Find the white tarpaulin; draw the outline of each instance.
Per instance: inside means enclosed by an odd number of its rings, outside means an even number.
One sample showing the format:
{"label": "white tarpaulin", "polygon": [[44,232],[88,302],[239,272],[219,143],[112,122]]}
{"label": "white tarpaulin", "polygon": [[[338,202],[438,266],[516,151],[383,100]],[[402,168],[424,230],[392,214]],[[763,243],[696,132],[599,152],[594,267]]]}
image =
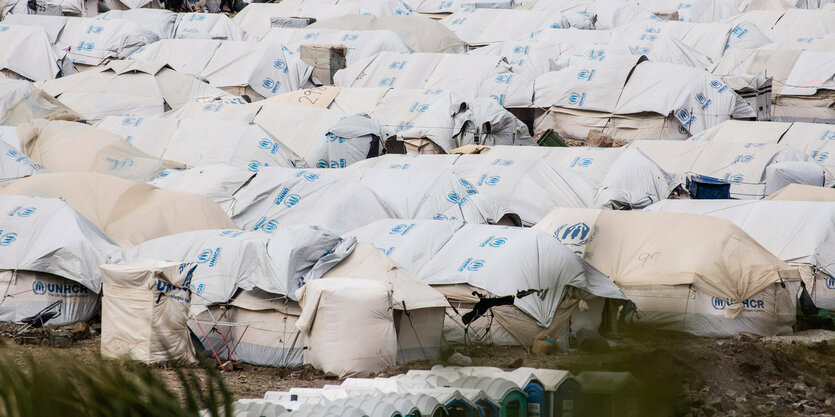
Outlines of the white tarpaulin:
{"label": "white tarpaulin", "polygon": [[67,18],[66,23],[61,31],[56,43],[56,48],[61,51],[67,51],[66,55],[73,63],[89,65],[99,65],[109,58],[122,59],[143,45],[153,42],[159,39],[156,34],[139,26],[132,22],[120,19],[102,20],[78,17],[80,18]]}
{"label": "white tarpaulin", "polygon": [[55,78],[59,70],[56,57],[44,28],[34,26],[12,25],[1,24],[0,29],[0,45],[5,45],[0,52],[0,70],[8,70],[31,81],[43,81]]}
{"label": "white tarpaulin", "polygon": [[162,39],[162,40],[143,46],[131,54],[129,58],[133,59],[164,63],[176,71],[186,74],[197,75],[203,71],[222,42],[221,40],[209,39]]}
{"label": "white tarpaulin", "polygon": [[228,302],[238,289],[250,290],[257,288],[272,294],[295,297],[294,292],[308,281],[319,278],[327,269],[323,269],[324,265],[336,264],[352,250],[353,241],[345,242],[333,233],[309,226],[288,226],[275,228],[268,234],[257,231],[247,232],[236,230],[208,230],[189,232],[150,240],[125,252],[122,261],[130,262],[139,260],[164,258],[182,262],[192,262],[198,265],[191,282],[192,305],[209,305]]}
{"label": "white tarpaulin", "polygon": [[100,14],[94,18],[97,20],[103,20],[120,19],[130,21],[145,29],[150,31],[156,35],[158,39],[169,39],[174,37],[175,22],[177,18],[178,14],[171,11],[158,8],[154,9],[146,8],[139,8],[145,5],[140,3],[149,3],[157,0],[117,0],[121,3],[132,7],[127,10],[112,10],[108,12]]}
{"label": "white tarpaulin", "polygon": [[244,40],[244,32],[234,21],[224,14],[220,13],[178,13],[175,25],[174,38],[179,39],[216,39],[236,41]]}
{"label": "white tarpaulin", "polygon": [[334,85],[344,87],[383,87],[440,90],[448,90],[465,99],[484,97],[491,97],[504,107],[527,107],[532,104],[533,94],[533,80],[522,75],[513,73],[501,57],[454,54],[441,54],[423,53],[403,54],[384,52],[369,58],[358,61],[344,69],[338,71],[334,77]]}
{"label": "white tarpaulin", "polygon": [[0,77],[0,117],[2,117],[7,110],[13,106],[27,94],[35,89],[31,82],[24,80],[8,79]]}
{"label": "white tarpaulin", "polygon": [[695,200],[667,200],[648,207],[647,211],[703,214],[727,220],[738,226],[766,249],[786,262],[811,264],[825,271],[831,276],[835,276],[835,203],[823,202],[773,201]]}
{"label": "white tarpaulin", "polygon": [[195,230],[230,228],[237,227],[216,203],[195,194],[162,190],[144,183],[135,182],[108,175],[88,173],[46,173],[0,183],[0,194],[13,195],[29,195],[43,197],[61,198],[82,215],[94,223],[121,246],[128,248],[153,238]]}
{"label": "white tarpaulin", "polygon": [[74,281],[96,293],[101,290],[101,276],[97,266],[105,263],[119,252],[119,247],[94,224],[82,216],[66,203],[56,198],[46,198],[10,195],[0,196],[0,210],[3,214],[0,218],[0,270],[18,270],[40,272],[51,274]]}
{"label": "white tarpaulin", "polygon": [[360,242],[370,242],[396,261],[430,285],[441,285],[466,283],[499,296],[512,295],[525,290],[542,290],[539,294],[516,299],[513,303],[544,327],[550,326],[567,285],[579,288],[601,297],[623,298],[622,294],[606,277],[577,258],[561,244],[555,242],[546,234],[531,229],[483,225],[466,225],[451,221],[411,220],[382,220],[348,233]]}
{"label": "white tarpaulin", "polygon": [[197,98],[212,96],[222,96],[224,92],[192,76],[179,73],[161,64],[145,61],[127,60],[123,61],[112,61],[105,65],[76,74],[49,81],[42,85],[43,90],[89,120],[98,120],[111,115],[151,116],[160,115],[168,110],[175,109]]}
{"label": "white tarpaulin", "polygon": [[110,116],[97,123],[98,127],[120,135],[125,140],[139,149],[157,157],[180,162],[192,167],[219,164],[223,164],[256,172],[262,167],[293,167],[305,163],[282,143],[256,124],[238,121],[181,119]]}
{"label": "white tarpaulin", "polygon": [[161,159],[143,152],[126,142],[120,137],[107,131],[78,122],[37,120],[33,123],[18,127],[18,135],[22,152],[26,154],[33,160],[53,172],[93,172],[111,175],[135,181],[148,181],[167,168],[186,168],[180,163]]}
{"label": "white tarpaulin", "polygon": [[575,27],[582,29],[591,29],[592,25],[590,17],[575,13],[564,14],[560,13],[544,13],[540,11],[491,9],[485,8],[466,8],[449,15],[440,21],[469,45],[485,45],[503,41],[528,39],[540,36],[544,32]]}
{"label": "white tarpaulin", "polygon": [[329,29],[317,29],[273,28],[259,41],[266,43],[278,43],[287,47],[296,54],[300,54],[301,45],[314,45],[343,46],[347,48],[345,57],[348,64],[384,51],[395,52],[410,52],[411,50],[394,32],[387,30],[374,30],[352,31]]}
{"label": "white tarpaulin", "polygon": [[221,88],[248,88],[253,92],[263,97],[270,97],[282,93],[297,90],[307,83],[312,73],[313,68],[301,61],[297,56],[285,53],[284,48],[278,44],[264,44],[251,42],[233,41],[226,41],[221,44],[214,53],[204,69],[198,75],[205,79],[213,86]]}
{"label": "white tarpaulin", "polygon": [[[0,177],[0,181],[14,179],[46,172],[43,167],[13,147],[4,142],[0,142]],[[2,141],[10,133],[5,129],[0,129],[0,141]]]}
{"label": "white tarpaulin", "polygon": [[143,260],[138,262],[116,265],[103,265],[101,269],[104,279],[102,310],[101,343],[101,355],[106,358],[130,359],[150,363],[181,360],[194,361],[194,353],[187,324],[191,294],[189,288],[193,272],[197,266],[193,264],[150,260]]}
{"label": "white tarpaulin", "polygon": [[232,206],[232,219],[245,230],[259,230],[269,233],[279,225],[290,225],[294,224],[317,225],[338,233],[342,233],[382,218],[394,218],[399,217],[393,208],[370,189],[354,181],[341,179],[333,175],[322,175],[314,170],[301,170],[285,168],[263,168],[248,185],[235,194],[235,200]]}
{"label": "white tarpaulin", "polygon": [[457,220],[475,224],[496,223],[508,216],[515,217],[515,214],[502,204],[478,193],[472,184],[448,171],[406,170],[356,167],[347,169],[347,174],[362,184],[370,188],[379,196],[389,203],[402,218],[415,219]]}
{"label": "white tarpaulin", "polygon": [[464,53],[467,49],[467,44],[459,38],[451,31],[443,25],[435,20],[419,15],[400,15],[384,17],[378,17],[354,14],[337,17],[325,20],[320,19],[307,28],[311,29],[366,30],[388,30],[394,32],[410,48],[416,52],[457,53]]}
{"label": "white tarpaulin", "polygon": [[214,201],[225,211],[229,210],[233,200],[233,194],[243,187],[256,173],[248,169],[237,168],[222,164],[217,164],[191,168],[183,170],[177,169],[169,169],[162,172],[148,183],[162,189],[196,194]]}
{"label": "white tarpaulin", "polygon": [[801,161],[805,159],[799,152],[785,145],[775,144],[728,143],[708,141],[636,141],[628,146],[642,152],[668,173],[683,175],[692,173],[709,176],[731,183],[731,196],[735,198],[748,199],[762,198],[765,194],[766,168],[773,163],[789,161]]}

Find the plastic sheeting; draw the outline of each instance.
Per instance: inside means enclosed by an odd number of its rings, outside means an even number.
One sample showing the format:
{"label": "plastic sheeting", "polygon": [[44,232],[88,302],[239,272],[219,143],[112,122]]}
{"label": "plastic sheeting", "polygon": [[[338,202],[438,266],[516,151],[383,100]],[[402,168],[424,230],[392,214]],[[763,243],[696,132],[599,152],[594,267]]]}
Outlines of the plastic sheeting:
{"label": "plastic sheeting", "polygon": [[117,265],[103,265],[101,269],[105,280],[102,307],[102,328],[101,353],[103,357],[131,359],[148,363],[163,362],[171,360],[195,361],[187,324],[189,308],[191,275],[197,266],[193,264],[147,260],[134,263]]}
{"label": "plastic sheeting", "polygon": [[731,194],[732,198],[755,199],[765,197],[766,177],[766,168],[771,164],[788,161],[801,161],[805,159],[799,152],[787,146],[776,144],[760,144],[756,146],[746,143],[698,142],[648,141],[635,141],[629,146],[642,152],[667,172],[682,175],[692,173],[713,177],[731,183]]}
{"label": "plastic sheeting", "polygon": [[417,15],[380,17],[357,15],[348,15],[324,20],[319,20],[306,28],[311,29],[368,30],[389,30],[397,34],[409,48],[416,52],[447,53],[462,53],[467,51],[467,44],[442,24],[432,19]]}
{"label": "plastic sheeting", "polygon": [[189,232],[150,240],[125,252],[122,259],[129,262],[144,259],[155,259],[163,257],[181,262],[194,262],[199,266],[192,279],[193,305],[209,305],[228,302],[238,289],[251,290],[255,288],[274,294],[287,296],[292,299],[296,290],[309,281],[320,277],[327,270],[325,266],[337,263],[349,253],[354,245],[352,241],[345,242],[332,232],[309,226],[288,226],[275,228],[270,234],[232,230],[209,230]]}
{"label": "plastic sheeting", "polygon": [[164,160],[145,153],[129,144],[116,135],[101,129],[77,122],[39,120],[31,124],[18,127],[18,135],[22,151],[33,160],[52,172],[95,172],[137,181],[148,181],[166,168],[184,168],[185,166],[177,162]]}
{"label": "plastic sheeting", "polygon": [[228,211],[233,201],[233,195],[239,190],[255,175],[254,171],[229,166],[224,164],[208,165],[183,170],[175,169],[165,170],[148,183],[153,186],[168,190],[197,194],[213,201],[219,205],[224,211]]}
{"label": "plastic sheeting", "polygon": [[394,209],[386,202],[369,189],[354,181],[341,179],[332,175],[322,175],[316,171],[278,168],[265,168],[244,188],[235,194],[235,201],[232,207],[232,219],[245,230],[260,230],[269,234],[279,225],[304,224],[317,225],[338,233],[342,233],[369,223],[381,218],[398,218]]}
{"label": "plastic sheeting", "polygon": [[[20,178],[41,173],[48,172],[43,167],[16,149],[4,142],[0,142],[0,182],[1,181]],[[0,141],[2,141],[9,134],[0,130]]]}
{"label": "plastic sheeting", "polygon": [[384,52],[357,62],[337,72],[334,78],[334,85],[344,87],[380,87],[407,88],[429,90],[448,90],[465,99],[484,97],[492,98],[505,107],[527,107],[532,104],[533,94],[533,80],[522,75],[513,73],[501,57],[454,54],[415,53],[406,55],[388,52]]}
{"label": "plastic sheeting", "polygon": [[[0,69],[8,70],[31,81],[40,81],[54,79],[59,70],[57,59],[45,30],[41,27],[1,24],[0,29],[0,44],[5,45],[0,55]],[[0,107],[0,114],[2,114],[2,107]]]}
{"label": "plastic sheeting", "polygon": [[257,125],[239,121],[126,117],[110,116],[98,123],[97,127],[118,134],[127,142],[148,153],[157,157],[180,162],[193,167],[217,164],[221,164],[256,172],[263,166],[284,167],[293,167],[306,164],[288,148],[274,137]]}
{"label": "plastic sheeting", "polygon": [[767,250],[786,262],[811,264],[824,271],[831,276],[835,276],[835,210],[835,204],[827,202],[785,201],[763,201],[755,202],[724,200],[669,200],[649,206],[646,211],[702,214],[727,220],[740,227]]}
{"label": "plastic sheeting", "polygon": [[42,85],[43,90],[89,120],[98,120],[110,115],[148,116],[161,114],[165,111],[179,107],[197,98],[211,96],[219,96],[226,93],[194,77],[179,73],[158,63],[143,61],[126,60],[124,61],[112,61],[106,65],[80,73],[47,82]]}
{"label": "plastic sheeting", "polygon": [[651,213],[631,211],[607,211],[584,209],[556,208],[534,228],[548,232],[555,239],[572,248],[584,259],[610,277],[620,287],[644,287],[659,286],[659,295],[664,287],[689,285],[727,302],[727,312],[731,318],[744,309],[742,303],[778,281],[780,270],[790,270],[789,266],[766,250],[740,228],[727,221],[707,216],[675,213]]}
{"label": "plastic sheeting", "polygon": [[55,302],[61,303],[53,310],[60,314],[47,321],[47,325],[62,326],[78,322],[87,322],[100,313],[99,294],[77,282],[51,274],[18,270],[0,271],[0,286],[5,294],[0,305],[0,321],[7,322],[21,322],[21,320],[35,316]]}
{"label": "plastic sheeting", "polygon": [[360,59],[368,57],[383,51],[398,52],[410,52],[411,50],[395,33],[389,30],[371,30],[353,31],[329,29],[318,29],[272,28],[259,42],[278,43],[284,45],[296,54],[300,54],[301,45],[316,45],[343,46],[347,48],[345,57],[348,64]]}
{"label": "plastic sheeting", "polygon": [[577,27],[581,29],[591,29],[592,25],[590,16],[573,13],[566,14],[558,13],[543,13],[539,11],[521,10],[508,10],[481,8],[464,8],[439,21],[471,46],[486,45],[502,41],[517,40],[536,37],[547,31],[566,29],[570,27]]}
{"label": "plastic sheeting", "polygon": [[138,3],[143,2],[149,3],[155,0],[119,0],[119,2],[132,7],[128,10],[113,10],[100,14],[94,18],[97,20],[103,20],[120,19],[133,22],[144,29],[148,30],[155,34],[158,39],[169,39],[174,37],[175,24],[178,14],[169,10],[159,9],[140,9]]}
{"label": "plastic sheeting", "polygon": [[383,220],[349,233],[360,242],[369,242],[416,274],[421,280],[431,285],[468,284],[499,296],[514,295],[519,291],[538,290],[540,294],[514,299],[514,305],[529,315],[541,326],[548,327],[554,318],[559,303],[568,287],[575,287],[605,298],[624,298],[620,292],[605,275],[576,258],[573,253],[561,244],[552,241],[548,235],[531,229],[482,225],[468,225],[445,221]]}
{"label": "plastic sheeting", "polygon": [[765,193],[770,194],[775,192],[790,184],[800,184],[820,186],[826,185],[827,178],[825,169],[815,162],[809,162],[791,161],[772,164],[766,168],[765,176],[766,186]]}
{"label": "plastic sheeting", "polygon": [[82,215],[95,224],[122,247],[130,247],[154,238],[193,230],[233,228],[237,227],[216,203],[197,195],[158,189],[152,186],[107,175],[87,173],[52,173],[31,176],[0,184],[0,195],[29,195],[43,197],[61,198]]}
{"label": "plastic sheeting", "polygon": [[245,36],[244,32],[234,21],[224,14],[220,13],[178,13],[175,25],[174,38],[179,39],[217,39],[235,41],[239,41],[244,40]]}
{"label": "plastic sheeting", "polygon": [[[97,266],[106,263],[119,252],[119,247],[93,223],[83,217],[68,204],[56,198],[45,198],[11,195],[2,195],[0,199],[0,212],[5,213],[0,219],[0,270],[17,270],[38,272],[55,275],[78,283],[95,293],[101,292],[101,275]],[[31,287],[33,291],[41,292],[42,287]]]}

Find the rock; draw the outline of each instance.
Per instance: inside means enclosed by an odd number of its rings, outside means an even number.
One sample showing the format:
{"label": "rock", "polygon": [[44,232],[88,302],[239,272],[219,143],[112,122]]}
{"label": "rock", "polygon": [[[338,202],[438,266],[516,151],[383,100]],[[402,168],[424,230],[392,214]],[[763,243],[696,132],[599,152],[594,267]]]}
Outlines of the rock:
{"label": "rock", "polygon": [[518,358],[515,360],[506,367],[509,368],[515,369],[521,367],[524,363],[524,362],[523,358]]}
{"label": "rock", "polygon": [[724,412],[729,412],[736,409],[736,405],[735,402],[728,397],[723,397],[720,401],[720,409]]}
{"label": "rock", "polygon": [[824,392],[820,390],[814,389],[815,390],[811,390],[811,397],[815,400],[821,402],[827,401],[827,397]]}
{"label": "rock", "polygon": [[447,359],[447,363],[451,365],[464,366],[468,366],[472,365],[472,360],[470,357],[460,354],[462,353],[455,352]]}
{"label": "rock", "polygon": [[586,145],[590,147],[605,147],[609,148],[613,146],[613,139],[609,136],[599,131],[590,130],[587,137]]}
{"label": "rock", "polygon": [[801,382],[797,382],[799,383],[795,383],[792,387],[792,391],[794,391],[800,393],[805,393],[807,390],[807,386],[803,383]]}

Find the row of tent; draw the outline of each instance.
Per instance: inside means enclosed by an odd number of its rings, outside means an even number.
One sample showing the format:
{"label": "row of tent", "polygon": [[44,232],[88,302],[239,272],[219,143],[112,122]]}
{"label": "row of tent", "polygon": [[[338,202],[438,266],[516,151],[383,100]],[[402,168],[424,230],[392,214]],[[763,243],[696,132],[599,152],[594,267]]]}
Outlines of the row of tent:
{"label": "row of tent", "polygon": [[446,416],[457,417],[497,416],[518,417],[535,414],[547,417],[568,416],[618,415],[636,396],[636,383],[629,373],[601,372],[584,372],[575,377],[569,371],[532,368],[519,368],[509,371],[488,367],[450,367],[436,366],[429,370],[414,370],[393,377],[372,379],[348,378],[339,385],[326,385],[322,388],[292,388],[284,392],[268,391],[262,399],[242,399],[234,403],[234,413],[243,416],[255,412],[264,417],[316,415],[387,417],[423,416],[440,417]]}

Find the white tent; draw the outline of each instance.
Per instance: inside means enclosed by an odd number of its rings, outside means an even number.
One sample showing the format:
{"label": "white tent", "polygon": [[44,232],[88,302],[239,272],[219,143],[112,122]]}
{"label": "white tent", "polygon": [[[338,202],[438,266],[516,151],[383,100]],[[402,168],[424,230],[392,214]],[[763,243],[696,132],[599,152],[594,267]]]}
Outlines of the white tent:
{"label": "white tent", "polygon": [[412,170],[405,170],[357,167],[335,175],[350,177],[370,189],[389,204],[402,218],[413,219],[459,220],[467,223],[484,224],[519,224],[519,219],[507,206],[485,195],[479,194],[475,187],[466,180],[448,171]]}
{"label": "white tent", "polygon": [[387,30],[396,33],[410,49],[416,52],[455,53],[462,53],[467,51],[467,44],[459,38],[451,31],[439,22],[420,15],[413,14],[382,17],[359,15],[347,15],[318,21],[309,26],[308,29],[331,29],[356,31],[361,30]]}
{"label": "white tent", "polygon": [[225,41],[217,48],[203,70],[199,73],[200,77],[206,79],[211,85],[239,95],[247,94],[254,99],[269,97],[284,92],[293,91],[305,86],[308,82],[313,69],[294,55],[286,53],[282,45],[276,44],[235,41]]}
{"label": "white tent", "polygon": [[220,13],[178,13],[175,25],[174,38],[179,39],[217,39],[235,41],[240,41],[245,39],[244,32],[234,21],[224,14]]}
{"label": "white tent", "polygon": [[284,168],[264,168],[242,189],[236,193],[232,208],[232,219],[245,230],[261,230],[268,233],[278,225],[304,224],[315,225],[340,233],[356,228],[382,218],[394,218],[398,217],[394,209],[370,189],[354,181],[341,179],[334,175],[324,175],[327,171],[320,173],[315,171]]}
{"label": "white tent", "polygon": [[[449,311],[444,335],[447,341],[458,343],[481,342],[530,345],[533,340],[544,335],[557,339],[560,333],[577,329],[586,323],[595,328],[599,323],[604,298],[623,298],[619,291],[605,276],[578,259],[562,245],[552,243],[549,236],[530,229],[481,225],[466,225],[453,221],[409,220],[380,220],[349,233],[360,242],[370,242],[390,257],[444,294],[457,309]],[[512,306],[493,307],[487,317],[481,317],[467,325],[462,324],[461,314],[474,307],[480,299],[470,293],[476,291],[487,296],[515,296],[518,292],[532,290],[538,293],[514,299]],[[587,313],[576,311],[578,299],[583,299],[594,307]],[[568,323],[571,315],[574,325]]]}
{"label": "white tent", "polygon": [[101,353],[103,357],[130,359],[150,363],[172,361],[183,361],[190,362],[195,360],[187,325],[191,275],[197,266],[193,264],[150,260],[116,265],[103,265],[101,269],[104,280],[102,310],[102,324]]}
{"label": "white tent", "polygon": [[258,125],[239,121],[128,117],[110,116],[99,122],[96,126],[119,135],[126,141],[141,150],[159,158],[177,161],[193,167],[217,164],[223,164],[256,172],[262,166],[285,167],[293,167],[306,164],[288,148]]}
{"label": "white tent", "polygon": [[47,169],[54,172],[93,172],[115,176],[136,181],[148,181],[167,168],[185,168],[183,164],[158,158],[141,151],[118,136],[107,131],[78,122],[37,120],[33,123],[18,127],[18,137],[22,152]]}
{"label": "white tent", "polygon": [[410,7],[400,0],[369,1],[357,0],[315,0],[311,1],[293,0],[286,0],[279,3],[252,3],[235,16],[234,20],[250,37],[259,38],[266,34],[275,23],[288,18],[300,19],[305,18],[312,18],[316,20],[323,20],[348,15],[363,15],[384,17],[409,15],[413,12]]}
{"label": "white tent", "polygon": [[[697,174],[709,176],[731,183],[731,194],[732,198],[757,199],[765,196],[769,180],[767,173],[768,168],[777,164],[787,162],[802,161],[806,159],[800,152],[786,145],[776,144],[760,144],[753,146],[747,143],[717,142],[712,141],[678,142],[650,141],[636,141],[629,146],[639,150],[667,172],[680,175]],[[824,178],[827,184],[832,182],[832,176],[824,172]]]}
{"label": "white tent", "polygon": [[108,175],[88,173],[44,173],[0,184],[0,195],[27,195],[43,197],[61,198],[77,211],[100,228],[122,247],[131,247],[153,238],[195,230],[227,228],[237,227],[214,202],[194,194],[162,190],[147,184],[135,182]]}
{"label": "white tent", "polygon": [[60,315],[48,322],[57,326],[90,320],[98,310],[98,294],[101,289],[101,276],[98,266],[107,262],[119,252],[119,247],[95,225],[59,199],[9,195],[0,196],[0,209],[4,214],[0,220],[0,284],[3,288],[3,301],[0,305],[0,321],[17,321],[34,315],[58,300]]}
{"label": "white tent", "polygon": [[750,146],[761,146],[760,144],[774,144],[778,143],[789,146],[799,151],[808,158],[822,165],[831,172],[835,171],[835,159],[829,157],[835,157],[835,130],[830,124],[794,122],[757,122],[735,121],[731,120],[723,123],[692,139],[697,140],[707,140],[721,142],[733,142],[744,143]]}
{"label": "white tent", "polygon": [[[56,56],[45,31],[42,27],[17,25],[13,24],[0,24],[0,42],[4,47],[0,52],[0,70],[10,71],[6,74],[15,77],[22,77],[31,81],[40,81],[53,79],[58,73],[59,69]],[[4,109],[0,106],[0,115]]]}
{"label": "white tent", "polygon": [[246,232],[238,230],[203,230],[183,233],[152,239],[126,251],[121,260],[127,262],[149,259],[157,259],[162,257],[180,262],[193,262],[199,266],[191,279],[194,299],[190,304],[204,306],[228,302],[239,289],[249,290],[258,289],[276,295],[294,298],[294,292],[306,282],[320,277],[327,269],[349,253],[353,245],[352,241],[344,241],[331,232],[309,226],[282,226],[265,233],[257,231]]}
{"label": "white tent", "polygon": [[106,0],[114,4],[119,3],[129,6],[118,9],[111,7],[111,11],[100,14],[94,18],[97,20],[104,20],[119,19],[130,21],[147,30],[155,34],[158,39],[169,39],[174,37],[175,24],[178,14],[171,11],[159,8],[154,9],[148,8],[139,8],[146,4],[159,1],[156,0],[117,0]]}
{"label": "white tent", "polygon": [[131,21],[119,19],[102,20],[90,18],[68,18],[60,31],[55,47],[61,51],[67,51],[66,56],[74,63],[95,66],[102,64],[108,58],[121,59],[126,57],[140,46],[159,40],[156,34],[139,26]]}
{"label": "white tent", "polygon": [[384,51],[404,53],[412,50],[399,38],[397,34],[389,30],[370,30],[356,31],[329,29],[314,29],[272,28],[259,42],[282,44],[295,53],[301,55],[301,45],[345,46],[347,48],[345,57],[348,64]]}
{"label": "white tent", "polygon": [[[549,120],[540,121],[535,130],[542,131],[551,126],[562,136],[585,139],[589,132],[601,125],[603,132],[617,140],[628,141],[646,135],[642,138],[676,138],[698,133],[731,118],[757,117],[750,106],[735,92],[703,69],[658,62],[645,62],[638,56],[630,56],[617,60],[595,61],[579,61],[559,71],[547,73],[536,79],[535,104],[540,107],[552,107]],[[665,129],[658,129],[659,126],[640,126],[638,133],[633,125],[620,131],[617,124],[609,127],[613,115],[643,119],[648,112],[663,121]],[[669,123],[678,124],[677,128],[665,127]]]}
{"label": "white tent", "polygon": [[34,87],[32,83],[25,80],[21,80],[4,78],[0,78],[0,117],[2,117],[6,111],[18,102],[27,94],[34,90]]}
{"label": "white tent", "polygon": [[[419,152],[423,153],[446,152],[477,140],[477,123],[474,119],[476,115],[469,111],[467,103],[460,97],[451,92],[443,90],[428,90],[381,88],[360,88],[327,86],[314,88],[277,96],[264,101],[342,111],[348,114],[367,114],[380,125],[382,138],[387,141],[387,149],[389,153]],[[480,107],[481,124],[493,121],[510,124],[506,118],[509,113],[500,107],[496,109],[485,105]],[[503,139],[514,136],[506,134],[498,137]],[[312,111],[296,111],[296,113],[305,114]]]}
{"label": "white tent", "polygon": [[555,239],[572,248],[584,259],[610,277],[638,307],[638,320],[668,329],[678,330],[709,337],[729,337],[741,332],[770,335],[790,333],[795,319],[794,296],[779,283],[798,272],[766,250],[742,230],[728,221],[706,216],[689,214],[557,208],[534,227],[545,231]]}
{"label": "white tent", "polygon": [[334,78],[334,85],[345,87],[380,87],[405,88],[429,90],[448,90],[465,99],[484,97],[492,98],[505,107],[527,107],[533,104],[533,80],[519,74],[515,74],[501,57],[454,54],[419,53],[406,55],[389,52],[382,52],[372,57],[361,60],[337,72]]}
{"label": "white tent", "polygon": [[143,116],[157,115],[183,105],[196,98],[223,95],[223,91],[213,87],[192,76],[184,75],[166,67],[162,64],[145,61],[124,60],[126,61],[112,61],[105,65],[77,74],[46,82],[42,85],[43,90],[89,120],[98,120],[110,115],[120,115]]}
{"label": "white tent", "polygon": [[826,202],[772,201],[749,202],[726,200],[669,200],[649,206],[646,210],[657,212],[670,212],[703,214],[728,220],[741,228],[766,249],[786,262],[812,265],[816,269],[807,279],[807,288],[818,307],[835,311],[835,292],[828,283],[835,275],[835,203]]}
{"label": "white tent", "polygon": [[449,304],[444,296],[423,282],[372,245],[367,243],[360,243],[347,258],[322,276],[325,278],[355,278],[375,280],[390,284],[392,289],[392,305],[397,336],[397,363],[403,363],[423,359],[436,359],[440,357],[444,324],[444,313]]}
{"label": "white tent", "polygon": [[[14,147],[5,142],[0,142],[0,181],[10,180],[46,172],[43,167],[22,153]],[[9,134],[8,129],[0,129],[0,141],[5,140]]]}
{"label": "white tent", "polygon": [[524,10],[508,10],[484,8],[465,8],[444,18],[441,22],[471,46],[480,46],[508,40],[521,40],[536,37],[544,32],[575,27],[581,29],[591,29],[593,25],[590,16],[574,12],[566,13],[544,13],[540,11]]}
{"label": "white tent", "polygon": [[134,59],[164,63],[173,69],[184,74],[199,75],[205,68],[223,41],[218,39],[201,38],[193,39],[165,39],[143,46],[131,54],[129,58]]}
{"label": "white tent", "polygon": [[304,354],[306,362],[323,371],[343,378],[347,376],[361,376],[380,371],[395,364],[397,349],[397,340],[392,311],[392,291],[391,284],[375,280],[350,278],[316,280],[309,282],[296,293],[302,312],[296,324],[297,328],[307,335],[308,347]]}
{"label": "white tent", "polygon": [[233,201],[233,195],[245,185],[256,173],[251,169],[237,168],[223,164],[216,164],[184,169],[166,169],[148,183],[158,188],[175,191],[193,193],[209,199],[218,204],[224,211],[228,211]]}

